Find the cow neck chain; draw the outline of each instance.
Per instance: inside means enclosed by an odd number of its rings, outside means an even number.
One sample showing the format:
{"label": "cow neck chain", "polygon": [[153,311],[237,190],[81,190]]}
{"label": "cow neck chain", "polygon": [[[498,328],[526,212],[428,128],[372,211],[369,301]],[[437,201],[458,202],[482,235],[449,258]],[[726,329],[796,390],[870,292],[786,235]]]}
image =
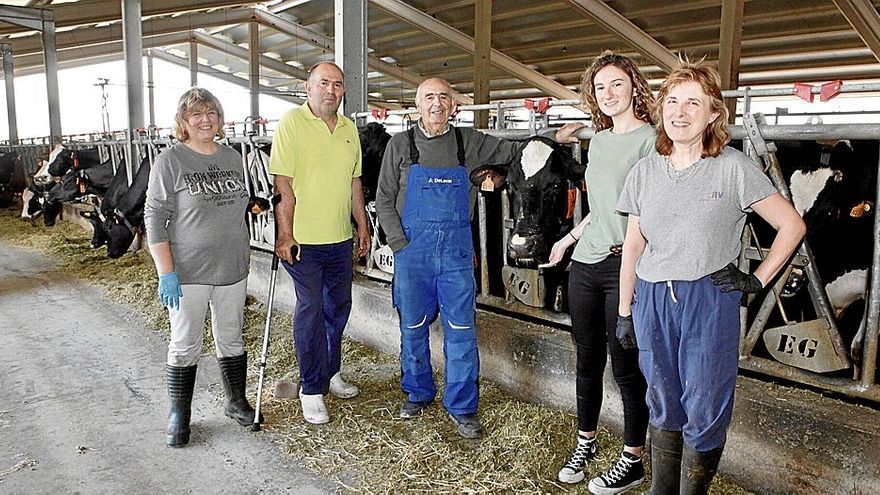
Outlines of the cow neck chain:
{"label": "cow neck chain", "polygon": [[666,165],[667,176],[675,183],[679,183],[683,182],[692,176],[695,172],[703,158],[698,159],[697,161],[685,168],[680,170],[676,169],[673,164],[669,155],[661,155],[663,158]]}

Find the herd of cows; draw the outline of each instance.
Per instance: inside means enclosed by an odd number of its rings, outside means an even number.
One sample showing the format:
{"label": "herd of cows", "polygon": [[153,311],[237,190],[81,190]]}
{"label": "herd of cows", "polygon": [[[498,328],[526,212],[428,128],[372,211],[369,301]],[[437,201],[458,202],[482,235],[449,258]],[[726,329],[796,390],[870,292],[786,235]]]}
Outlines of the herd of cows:
{"label": "herd of cows", "polygon": [[[874,201],[877,193],[878,145],[877,141],[842,141],[834,143],[793,141],[777,142],[778,158],[790,187],[794,204],[808,225],[807,238],[813,251],[815,264],[838,318],[853,302],[865,299],[873,248]],[[124,165],[114,168],[110,160],[100,161],[97,149],[68,149],[58,146],[25,188],[20,157],[11,152],[0,155],[0,206],[9,207],[15,192],[25,189],[23,218],[41,215],[46,226],[53,226],[63,203],[97,197],[93,211],[80,213],[89,219],[94,228],[92,248],[107,246],[108,257],[115,258],[124,255],[142,227],[145,197],[151,162],[145,158],[129,186]],[[551,153],[524,153],[512,164],[487,164],[472,174],[473,184],[483,184],[488,174],[493,182],[492,192],[485,193],[496,205],[500,203],[499,189],[506,187],[510,201],[510,219],[500,221],[500,208],[491,209],[489,218],[490,238],[500,239],[501,228],[508,228],[507,245],[491,241],[488,255],[496,264],[531,269],[547,259],[552,244],[572,227],[575,189],[583,189],[582,179],[585,167],[572,157],[570,149],[541,137],[532,137],[528,146],[549,148]],[[381,124],[373,123],[360,128],[363,158],[363,183],[367,202],[373,201],[383,152],[390,137]],[[267,170],[261,170],[262,181],[249,170],[255,200],[265,205],[272,189]],[[804,297],[802,278],[795,272],[786,287],[785,296]],[[768,247],[772,241],[772,230],[755,226],[762,247]],[[546,156],[544,163],[523,163],[523,157]],[[265,158],[270,152],[268,145],[255,151]]]}

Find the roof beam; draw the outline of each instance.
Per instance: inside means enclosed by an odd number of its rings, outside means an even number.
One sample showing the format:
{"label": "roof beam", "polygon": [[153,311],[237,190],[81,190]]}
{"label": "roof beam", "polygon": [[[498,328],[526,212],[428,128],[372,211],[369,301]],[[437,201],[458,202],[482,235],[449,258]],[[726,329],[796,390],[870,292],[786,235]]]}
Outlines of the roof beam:
{"label": "roof beam", "polygon": [[[123,51],[122,41],[114,42],[77,48],[70,48],[57,51],[57,58],[59,62],[68,62],[80,59],[85,60],[119,54],[121,60]],[[143,42],[143,49],[183,43],[187,42],[190,38],[189,33],[177,33],[146,38]],[[44,63],[42,54],[30,54],[19,57],[15,57],[16,75],[18,75],[19,70],[32,67],[42,67]]]}
{"label": "roof beam", "polygon": [[[335,39],[296,23],[287,20],[273,13],[254,9],[254,15],[258,22],[281,33],[312,45],[329,53],[335,53]],[[372,69],[399,80],[413,86],[417,86],[424,78],[417,74],[383,61],[374,55],[368,55],[367,66]]]}
{"label": "roof beam", "polygon": [[600,0],[567,0],[575,9],[589,17],[599,25],[612,32],[632,45],[636,49],[668,71],[670,71],[678,65],[678,57],[663,45],[619,13]]}
{"label": "roof beam", "polygon": [[[207,34],[199,31],[193,31],[193,39],[203,45],[236,57],[245,61],[249,61],[249,49],[241,47],[235,44]],[[267,56],[261,54],[260,59],[260,65],[271,70],[290,76],[303,81],[307,79],[308,75],[307,71],[303,70]]]}
{"label": "roof beam", "polygon": [[[56,27],[84,25],[117,20],[122,20],[121,0],[94,0],[87,2],[76,2],[53,5],[49,7],[54,12]],[[146,17],[176,13],[255,4],[254,0],[247,1],[239,0],[188,0],[184,2],[177,0],[151,0],[142,4],[142,16]],[[30,31],[24,27],[0,25],[0,35]]]}
{"label": "roof beam", "polygon": [[[441,38],[473,55],[476,47],[475,40],[464,33],[399,0],[369,0],[374,4],[389,14]],[[578,94],[548,77],[528,67],[509,56],[495,49],[491,49],[490,56],[491,63],[552,96],[562,99],[575,99],[580,98]]]}
{"label": "roof beam", "polygon": [[[230,73],[222,72],[210,66],[198,64],[199,72],[235,84],[244,88],[249,88],[249,82]],[[296,96],[283,92],[271,87],[260,85],[260,93],[263,95],[268,95],[280,98],[295,104],[302,104],[305,100]],[[153,56],[164,61],[177,65],[186,69],[190,67],[188,58],[179,57],[161,50],[153,50]]]}
{"label": "roof beam", "polygon": [[[154,36],[176,32],[189,31],[195,26],[202,27],[244,23],[250,21],[253,17],[253,9],[226,9],[226,10],[208,13],[187,13],[172,17],[165,17],[146,20],[142,23],[144,36]],[[108,26],[82,28],[56,33],[56,47],[60,49],[74,47],[118,41],[122,39],[122,27],[119,23]],[[37,34],[29,36],[10,38],[7,42],[12,45],[14,53],[20,55],[42,52],[41,37]]]}
{"label": "roof beam", "polygon": [[857,32],[865,44],[870,48],[873,53],[875,58],[880,62],[880,15],[877,11],[872,2],[864,0],[833,0],[837,7],[843,14],[849,23]]}

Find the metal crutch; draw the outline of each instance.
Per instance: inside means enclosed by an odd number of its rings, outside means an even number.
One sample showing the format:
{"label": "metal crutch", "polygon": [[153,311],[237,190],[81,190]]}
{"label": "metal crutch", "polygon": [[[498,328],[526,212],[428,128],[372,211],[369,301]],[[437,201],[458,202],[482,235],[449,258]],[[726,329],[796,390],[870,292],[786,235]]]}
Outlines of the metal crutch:
{"label": "metal crutch", "polygon": [[[279,258],[273,248],[273,255],[271,267],[270,284],[268,298],[268,305],[262,345],[258,386],[254,419],[251,431],[260,431],[260,413],[268,351],[269,339],[277,273],[279,262]],[[272,199],[272,211],[274,216],[275,209],[282,196],[275,194]],[[273,223],[275,227],[275,239],[278,235],[277,219]]]}

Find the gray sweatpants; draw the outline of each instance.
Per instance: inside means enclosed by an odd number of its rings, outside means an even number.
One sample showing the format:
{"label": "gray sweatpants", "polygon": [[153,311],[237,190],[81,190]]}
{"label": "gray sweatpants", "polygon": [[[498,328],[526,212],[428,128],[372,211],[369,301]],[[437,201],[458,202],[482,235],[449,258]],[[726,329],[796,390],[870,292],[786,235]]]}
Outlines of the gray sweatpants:
{"label": "gray sweatpants", "polygon": [[169,309],[171,333],[167,357],[167,365],[185,367],[194,365],[198,362],[202,348],[206,310],[210,305],[213,336],[218,357],[232,357],[245,353],[242,337],[243,312],[247,289],[247,277],[234,284],[222,286],[187,284],[181,286],[183,293],[178,310]]}

